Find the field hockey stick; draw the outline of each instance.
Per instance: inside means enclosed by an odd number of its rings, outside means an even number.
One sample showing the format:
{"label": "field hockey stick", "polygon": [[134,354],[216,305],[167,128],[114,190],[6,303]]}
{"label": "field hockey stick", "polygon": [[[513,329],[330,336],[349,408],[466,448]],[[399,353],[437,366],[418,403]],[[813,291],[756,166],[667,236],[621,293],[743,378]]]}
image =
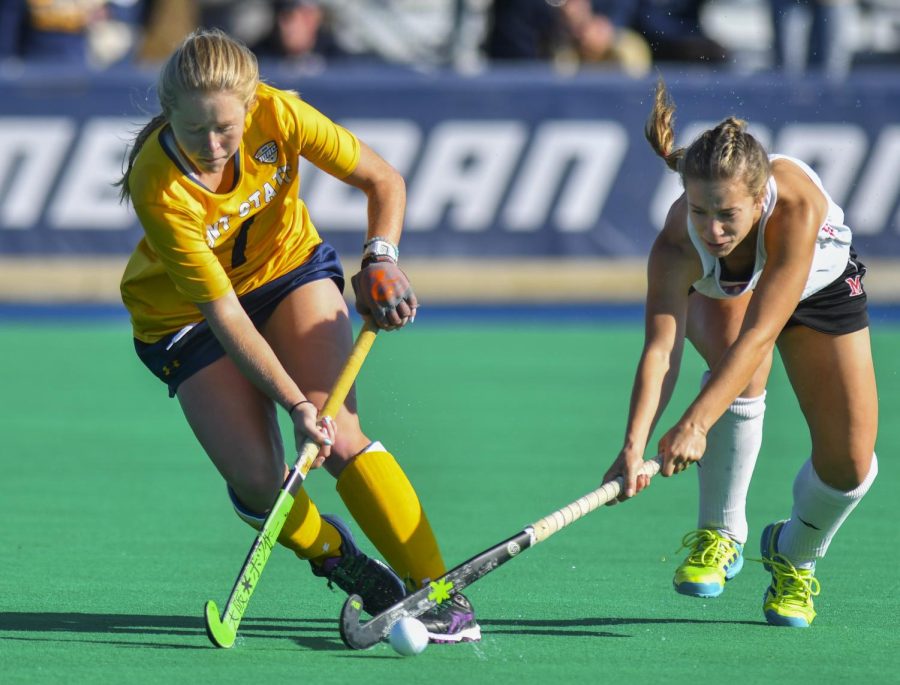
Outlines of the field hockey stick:
{"label": "field hockey stick", "polygon": [[[207,601],[205,606],[206,632],[212,643],[220,648],[230,648],[234,643],[238,627],[275,544],[293,505],[295,497],[319,453],[320,446],[308,437],[302,442],[297,459],[252,545],[230,594],[221,617],[214,601]],[[319,416],[334,417],[342,406],[374,341],[377,331],[373,324],[366,320]]]}
{"label": "field hockey stick", "polygon": [[[359,620],[363,607],[361,597],[352,594],[344,604],[341,612],[340,635],[345,644],[352,649],[368,649],[386,637],[395,623],[403,617],[417,617],[459,592],[518,555],[616,498],[620,492],[624,479],[620,476],[564,507],[526,527],[522,531],[460,564],[435,581],[420,589],[364,623]],[[661,458],[657,457],[645,462],[639,473],[652,477],[660,470]]]}

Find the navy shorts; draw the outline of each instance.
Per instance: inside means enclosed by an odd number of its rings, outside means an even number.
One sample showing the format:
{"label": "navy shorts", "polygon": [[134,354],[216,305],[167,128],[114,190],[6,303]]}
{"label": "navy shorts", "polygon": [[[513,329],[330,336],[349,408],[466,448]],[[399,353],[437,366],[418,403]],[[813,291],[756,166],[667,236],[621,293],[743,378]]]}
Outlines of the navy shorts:
{"label": "navy shorts", "polygon": [[[196,324],[167,336],[157,342],[148,344],[136,339],[134,343],[137,354],[150,371],[168,386],[170,397],[174,397],[180,384],[192,375],[225,355],[224,350],[204,319]],[[261,328],[279,303],[289,294],[304,284],[320,279],[331,278],[343,293],[344,275],[337,253],[328,243],[321,243],[306,262],[288,273],[240,297],[240,302],[257,328]]]}
{"label": "navy shorts", "polygon": [[866,266],[858,260],[855,250],[851,247],[849,260],[843,273],[826,287],[801,301],[787,322],[785,328],[797,325],[802,325],[823,333],[835,335],[848,334],[868,327],[869,323],[866,294],[863,288],[863,280],[867,270]]}

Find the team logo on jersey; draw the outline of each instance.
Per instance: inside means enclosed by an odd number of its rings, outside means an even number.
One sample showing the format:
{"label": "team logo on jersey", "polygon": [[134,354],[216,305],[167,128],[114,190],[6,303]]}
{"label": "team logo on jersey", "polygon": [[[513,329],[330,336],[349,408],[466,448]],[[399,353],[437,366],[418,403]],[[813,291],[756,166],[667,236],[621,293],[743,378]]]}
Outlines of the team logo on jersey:
{"label": "team logo on jersey", "polygon": [[858,296],[863,294],[863,288],[860,274],[855,276],[846,278],[845,281],[848,285],[850,289],[850,297]]}
{"label": "team logo on jersey", "polygon": [[277,161],[278,153],[278,147],[275,141],[269,141],[260,147],[254,154],[254,158],[260,162],[264,163],[273,164]]}

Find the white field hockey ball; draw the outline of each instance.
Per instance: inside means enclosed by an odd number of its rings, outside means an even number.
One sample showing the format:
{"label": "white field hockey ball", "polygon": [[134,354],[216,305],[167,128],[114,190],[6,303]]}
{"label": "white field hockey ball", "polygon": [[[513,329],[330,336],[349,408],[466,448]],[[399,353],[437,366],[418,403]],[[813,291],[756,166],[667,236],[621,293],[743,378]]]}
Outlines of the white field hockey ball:
{"label": "white field hockey ball", "polygon": [[390,644],[396,652],[404,656],[411,656],[416,655],[424,651],[428,644],[428,635],[427,630],[423,623],[416,618],[408,617],[403,617],[392,626],[389,636]]}

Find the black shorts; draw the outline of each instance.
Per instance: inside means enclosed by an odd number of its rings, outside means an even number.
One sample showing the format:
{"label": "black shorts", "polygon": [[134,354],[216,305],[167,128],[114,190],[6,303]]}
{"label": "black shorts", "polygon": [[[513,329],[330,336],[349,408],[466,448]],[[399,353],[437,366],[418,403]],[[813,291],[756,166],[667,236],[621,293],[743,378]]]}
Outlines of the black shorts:
{"label": "black shorts", "polygon": [[802,325],[823,333],[837,335],[851,333],[868,327],[869,323],[866,294],[863,288],[863,280],[867,270],[866,266],[858,260],[855,250],[851,247],[849,260],[843,273],[826,287],[801,301],[787,322],[785,328],[797,325]]}
{"label": "black shorts", "polygon": [[[154,375],[167,384],[170,397],[174,397],[180,384],[192,375],[225,355],[224,350],[204,319],[194,326],[169,335],[154,343],[146,343],[135,339],[134,344],[138,356]],[[344,274],[336,252],[330,244],[321,243],[306,262],[290,272],[240,297],[240,302],[257,328],[261,328],[279,303],[290,293],[305,284],[320,279],[331,278],[342,292],[344,287]]]}

